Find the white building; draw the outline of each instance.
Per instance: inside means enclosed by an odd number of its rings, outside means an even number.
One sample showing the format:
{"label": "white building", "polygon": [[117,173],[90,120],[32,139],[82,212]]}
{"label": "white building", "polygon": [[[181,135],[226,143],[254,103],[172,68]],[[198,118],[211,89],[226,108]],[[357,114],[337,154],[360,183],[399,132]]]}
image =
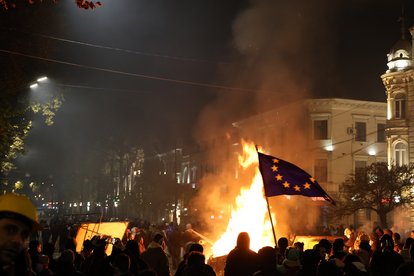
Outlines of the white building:
{"label": "white building", "polygon": [[[388,149],[388,160],[389,164],[401,165],[403,164],[414,163],[414,74],[412,58],[414,49],[411,42],[405,39],[404,31],[402,31],[402,37],[393,47],[388,55],[388,70],[381,76],[386,90],[387,98],[387,127]],[[410,30],[414,40],[414,26]]]}

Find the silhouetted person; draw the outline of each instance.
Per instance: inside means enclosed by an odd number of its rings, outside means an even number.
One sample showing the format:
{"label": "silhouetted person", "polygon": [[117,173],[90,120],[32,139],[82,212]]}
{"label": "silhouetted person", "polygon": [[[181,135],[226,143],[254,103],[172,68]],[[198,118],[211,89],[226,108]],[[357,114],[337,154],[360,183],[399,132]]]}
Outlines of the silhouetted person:
{"label": "silhouetted person", "polygon": [[242,232],[238,235],[236,247],[232,250],[228,254],[224,271],[224,276],[251,276],[255,272],[259,270],[259,265],[258,254],[250,249],[250,238],[248,232]]}
{"label": "silhouetted person", "polygon": [[312,249],[306,249],[302,255],[302,267],[299,271],[297,275],[304,276],[314,276],[318,273],[317,272],[318,265],[321,260],[321,255],[320,257],[319,251]]}
{"label": "silhouetted person", "polygon": [[[413,275],[414,271],[414,244],[412,243],[411,243],[409,251],[409,254],[410,260],[407,261],[399,266],[395,274],[395,276],[400,276]],[[410,237],[406,239],[413,239]]]}
{"label": "silhouetted person", "polygon": [[38,261],[36,265],[35,271],[37,276],[48,276],[53,275],[53,273],[49,268],[49,257],[46,255],[40,255]]}
{"label": "silhouetted person", "polygon": [[184,268],[181,275],[184,276],[214,276],[216,275],[214,271],[211,267],[205,264],[205,257],[202,252],[195,251],[193,251],[189,253],[186,266]]}
{"label": "silhouetted person", "polygon": [[49,257],[49,261],[48,268],[54,272],[56,269],[56,265],[57,261],[54,258],[55,247],[51,242],[44,244],[42,249],[42,253]]}
{"label": "silhouetted person", "polygon": [[112,265],[113,267],[114,272],[114,276],[130,276],[134,275],[130,272],[130,260],[129,256],[123,253],[119,253],[115,258]]}
{"label": "silhouetted person", "polygon": [[344,266],[343,270],[345,274],[345,275],[356,276],[367,276],[369,275],[365,266],[361,261],[361,259],[357,256],[353,254],[347,254],[344,259]]}
{"label": "silhouetted person", "polygon": [[[192,252],[196,252],[203,253],[204,249],[202,245],[198,243],[193,243],[189,248],[188,253],[185,254],[184,259],[179,263],[178,267],[174,276],[181,276],[186,275],[183,273],[186,268],[188,265],[188,258]],[[216,275],[213,269],[210,265],[206,264],[204,259],[203,270],[203,271],[209,274],[210,275]],[[192,257],[195,258],[193,261],[196,262],[198,261],[197,257]],[[197,269],[192,269],[195,270]]]}
{"label": "silhouetted person", "polygon": [[268,246],[261,248],[258,252],[259,266],[259,270],[252,275],[256,276],[268,276],[281,275],[277,269],[277,253],[275,248]]}
{"label": "silhouetted person", "polygon": [[410,237],[407,237],[405,241],[404,245],[400,253],[400,254],[403,258],[405,262],[411,261],[411,257],[409,252],[410,250],[411,245],[414,241],[414,239]]}
{"label": "silhouetted person", "polygon": [[372,275],[378,276],[376,275],[383,276],[394,275],[397,269],[404,261],[401,255],[394,251],[394,244],[391,236],[385,234],[380,238],[381,251],[377,251],[373,253],[370,264]]}
{"label": "silhouetted person", "polygon": [[301,268],[300,257],[299,251],[296,248],[292,247],[288,247],[285,252],[285,256],[286,256],[282,263],[282,265],[278,265],[277,268],[282,274],[283,275],[296,275]]}
{"label": "silhouetted person", "polygon": [[75,260],[75,255],[73,251],[69,249],[65,249],[62,253],[57,262],[57,270],[55,274],[55,275],[62,276],[82,276],[82,274],[76,270],[74,262]]}
{"label": "silhouetted person", "polygon": [[29,242],[28,254],[29,253],[32,265],[32,270],[35,271],[36,269],[36,265],[38,262],[39,258],[41,254],[42,249],[40,241],[36,240],[33,240]]}
{"label": "silhouetted person", "polygon": [[286,250],[289,245],[289,240],[285,237],[280,237],[277,242],[278,246],[277,251],[277,260],[279,265],[281,265],[286,256],[286,254],[285,256]]}
{"label": "silhouetted person", "polygon": [[146,251],[142,253],[142,260],[147,263],[150,268],[157,272],[157,276],[168,276],[172,274],[170,274],[168,257],[164,251],[164,239],[163,235],[158,233],[154,237],[148,247]]}
{"label": "silhouetted person", "polygon": [[144,262],[141,258],[140,254],[139,243],[135,240],[130,240],[126,242],[124,253],[128,255],[129,256],[131,265],[130,266],[130,270],[133,275],[137,275],[139,271],[140,272],[146,269],[148,269],[148,264]]}
{"label": "silhouetted person", "polygon": [[106,246],[106,238],[102,239],[98,236],[94,236],[91,241],[94,247],[92,254],[85,259],[81,266],[81,272],[85,275],[91,276],[98,275],[105,275],[108,271],[108,267],[109,265],[107,261],[107,256],[105,252]]}

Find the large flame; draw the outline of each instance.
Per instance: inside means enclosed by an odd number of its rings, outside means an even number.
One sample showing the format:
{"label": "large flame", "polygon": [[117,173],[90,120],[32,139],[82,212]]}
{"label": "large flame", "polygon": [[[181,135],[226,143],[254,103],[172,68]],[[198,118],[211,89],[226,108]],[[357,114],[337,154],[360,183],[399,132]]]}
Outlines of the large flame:
{"label": "large flame", "polygon": [[[258,156],[254,144],[243,142],[243,155],[239,155],[239,165],[245,169],[254,166],[257,168],[255,174],[249,187],[240,189],[240,193],[236,198],[235,205],[232,207],[231,214],[227,229],[215,243],[212,247],[212,254],[216,257],[228,254],[235,246],[238,234],[241,232],[248,232],[251,241],[250,246],[252,250],[257,251],[264,246],[275,246],[266,200],[263,193],[263,184],[258,165]],[[275,221],[272,215],[274,224]]]}

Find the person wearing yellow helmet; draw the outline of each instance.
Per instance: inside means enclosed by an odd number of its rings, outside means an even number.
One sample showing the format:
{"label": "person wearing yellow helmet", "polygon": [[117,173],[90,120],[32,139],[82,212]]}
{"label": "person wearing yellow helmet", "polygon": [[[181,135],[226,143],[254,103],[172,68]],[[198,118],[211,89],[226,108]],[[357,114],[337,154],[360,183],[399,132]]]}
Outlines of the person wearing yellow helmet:
{"label": "person wearing yellow helmet", "polygon": [[30,269],[30,265],[25,264],[25,246],[31,232],[34,231],[39,230],[40,226],[38,221],[38,217],[36,209],[32,202],[26,196],[13,193],[7,193],[9,194],[0,195],[0,275],[21,275],[21,269]]}

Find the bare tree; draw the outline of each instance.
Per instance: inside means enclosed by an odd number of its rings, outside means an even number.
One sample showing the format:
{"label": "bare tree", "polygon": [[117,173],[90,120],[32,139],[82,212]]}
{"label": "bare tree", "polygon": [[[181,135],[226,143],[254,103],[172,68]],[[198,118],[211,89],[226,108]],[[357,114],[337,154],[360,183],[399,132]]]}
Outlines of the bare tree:
{"label": "bare tree", "polygon": [[381,227],[387,228],[387,214],[394,210],[398,207],[407,206],[413,201],[414,197],[413,189],[414,185],[414,164],[403,166],[388,166],[388,164],[383,162],[376,162],[364,168],[358,169],[355,174],[348,176],[342,186],[342,192],[338,204],[338,208],[333,209],[332,216],[337,217],[341,217],[352,214],[359,210],[365,209],[374,211],[379,216]]}

